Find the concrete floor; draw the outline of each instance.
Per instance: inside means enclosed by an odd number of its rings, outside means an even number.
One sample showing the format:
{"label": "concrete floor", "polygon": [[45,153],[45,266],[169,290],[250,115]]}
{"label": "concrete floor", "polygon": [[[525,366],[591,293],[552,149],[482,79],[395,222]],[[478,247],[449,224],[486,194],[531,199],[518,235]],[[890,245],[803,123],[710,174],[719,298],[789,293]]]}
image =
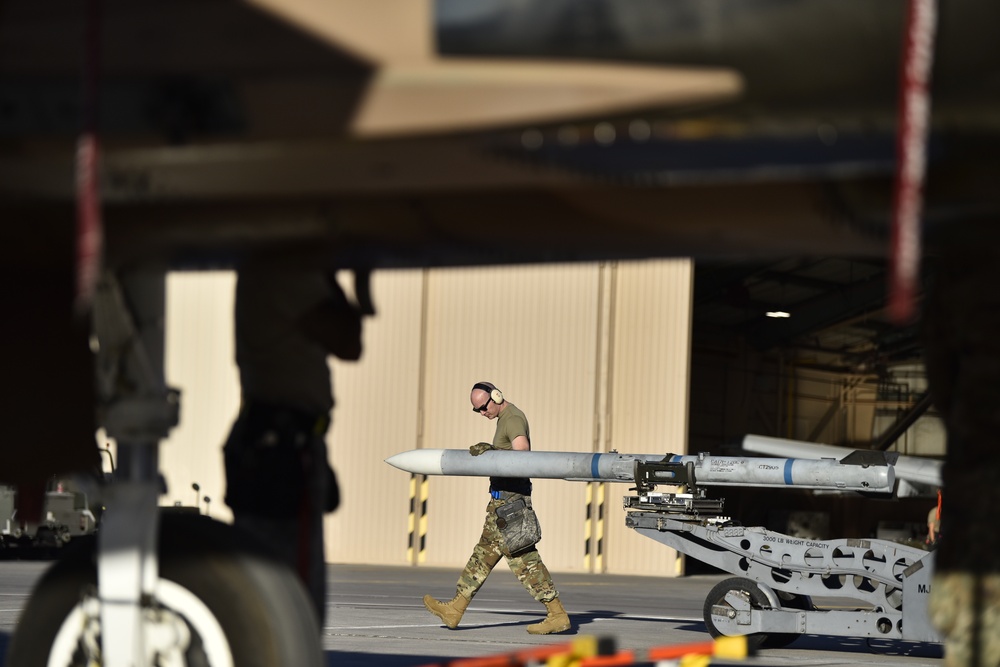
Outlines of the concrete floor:
{"label": "concrete floor", "polygon": [[[553,577],[575,626],[566,634],[543,636],[528,635],[524,628],[544,617],[544,608],[533,600],[501,563],[470,606],[458,630],[448,630],[423,608],[421,598],[426,592],[443,599],[452,597],[458,571],[429,568],[364,566],[331,564],[328,569],[329,584],[327,614],[321,638],[328,664],[343,667],[382,665],[389,667],[411,667],[465,657],[485,656],[562,642],[585,635],[611,638],[619,649],[645,650],[651,647],[709,640],[702,617],[703,598],[724,575],[700,575],[678,578],[635,577],[554,573]],[[871,666],[941,667],[941,646],[929,644],[883,642],[869,647],[867,640],[805,635],[786,648],[766,650],[740,663],[750,665],[814,665],[826,667]],[[30,587],[48,564],[40,562],[0,562],[0,649],[4,648],[30,593]]]}

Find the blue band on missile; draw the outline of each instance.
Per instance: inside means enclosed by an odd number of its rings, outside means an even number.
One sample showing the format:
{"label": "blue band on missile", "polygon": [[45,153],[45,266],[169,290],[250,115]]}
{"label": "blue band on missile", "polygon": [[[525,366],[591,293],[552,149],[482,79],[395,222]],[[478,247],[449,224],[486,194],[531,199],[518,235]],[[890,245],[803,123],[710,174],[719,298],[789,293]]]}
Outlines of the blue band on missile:
{"label": "blue band on missile", "polygon": [[784,480],[786,485],[792,485],[792,465],[795,459],[786,459],[786,463],[784,469]]}
{"label": "blue band on missile", "polygon": [[682,459],[681,455],[679,455],[675,454],[671,456],[670,462],[675,463],[681,462],[681,458]]}
{"label": "blue band on missile", "polygon": [[591,466],[592,479],[600,479],[599,472],[599,463],[600,454],[595,453],[592,457]]}

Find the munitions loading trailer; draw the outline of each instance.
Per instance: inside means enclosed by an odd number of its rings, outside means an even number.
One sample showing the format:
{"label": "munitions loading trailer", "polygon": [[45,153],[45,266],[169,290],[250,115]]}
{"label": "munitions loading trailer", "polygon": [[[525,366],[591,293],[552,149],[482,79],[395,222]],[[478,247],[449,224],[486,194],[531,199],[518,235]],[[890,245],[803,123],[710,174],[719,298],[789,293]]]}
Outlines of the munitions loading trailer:
{"label": "munitions loading trailer", "polygon": [[[695,463],[668,463],[669,456],[661,462],[635,461],[635,495],[624,497],[627,526],[690,557],[737,576],[722,581],[711,590],[703,606],[705,624],[712,635],[747,635],[752,646],[781,647],[805,634],[941,643],[942,638],[928,620],[927,605],[934,568],[935,553],[885,540],[871,539],[808,540],[777,533],[761,527],[745,527],[722,516],[724,500],[706,498],[705,489],[697,484]],[[663,484],[686,487],[683,493],[658,493],[653,489]],[[812,597],[837,598],[837,604],[816,608]]]}

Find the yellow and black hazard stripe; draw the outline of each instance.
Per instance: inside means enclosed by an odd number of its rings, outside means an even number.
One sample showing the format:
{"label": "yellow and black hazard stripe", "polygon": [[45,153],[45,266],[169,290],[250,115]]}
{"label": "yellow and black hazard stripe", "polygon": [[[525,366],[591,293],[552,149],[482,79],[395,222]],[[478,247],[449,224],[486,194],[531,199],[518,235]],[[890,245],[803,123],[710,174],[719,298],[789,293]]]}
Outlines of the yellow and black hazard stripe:
{"label": "yellow and black hazard stripe", "polygon": [[428,478],[423,475],[411,474],[410,483],[410,508],[408,520],[408,539],[407,562],[411,564],[419,564],[425,562],[426,548],[427,516]]}
{"label": "yellow and black hazard stripe", "polygon": [[585,572],[589,572],[591,567],[591,547],[592,525],[592,508],[593,482],[587,482],[585,492],[585,515],[584,538],[584,559],[583,568]]}
{"label": "yellow and black hazard stripe", "polygon": [[[584,534],[585,547],[584,552],[584,571],[603,572],[604,509],[604,502],[606,483],[587,482],[586,486],[585,497],[586,506]],[[596,488],[596,503],[595,500],[595,486]]]}
{"label": "yellow and black hazard stripe", "polygon": [[595,564],[594,571],[598,573],[604,572],[603,555],[604,528],[605,516],[605,498],[606,482],[597,483],[597,497],[596,501],[597,513],[595,531]]}

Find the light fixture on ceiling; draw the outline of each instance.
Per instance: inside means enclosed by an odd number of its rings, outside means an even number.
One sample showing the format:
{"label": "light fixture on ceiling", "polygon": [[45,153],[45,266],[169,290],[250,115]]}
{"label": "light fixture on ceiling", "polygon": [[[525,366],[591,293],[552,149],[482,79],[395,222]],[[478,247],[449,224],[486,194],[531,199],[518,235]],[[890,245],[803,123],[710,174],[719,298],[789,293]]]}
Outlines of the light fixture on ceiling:
{"label": "light fixture on ceiling", "polygon": [[779,308],[765,312],[766,316],[770,318],[789,318],[791,314],[783,309],[786,304],[785,291],[785,282],[783,278],[780,282],[780,295]]}

